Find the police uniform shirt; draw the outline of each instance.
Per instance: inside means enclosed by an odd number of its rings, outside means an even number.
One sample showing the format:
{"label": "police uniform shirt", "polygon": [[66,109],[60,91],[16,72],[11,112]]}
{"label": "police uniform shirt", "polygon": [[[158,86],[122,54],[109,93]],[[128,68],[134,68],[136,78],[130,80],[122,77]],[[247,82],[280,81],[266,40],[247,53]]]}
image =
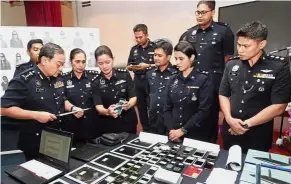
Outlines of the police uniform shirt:
{"label": "police uniform shirt", "polygon": [[14,73],[14,77],[20,73],[28,69],[33,67],[35,64],[31,61],[17,65]]}
{"label": "police uniform shirt", "polygon": [[[51,113],[56,115],[64,112],[64,103],[65,99],[64,92],[64,84],[61,78],[47,77],[42,73],[36,65],[34,67],[21,73],[10,81],[8,88],[5,93],[1,98],[1,108],[8,108],[14,106],[19,107],[26,110],[37,111],[43,111]],[[38,150],[40,138],[41,130],[45,127],[58,127],[58,125],[62,123],[62,119],[58,118],[55,122],[41,123],[34,120],[23,120],[22,127],[19,137],[18,144],[19,148],[25,152],[30,152],[33,154],[38,154]]]}
{"label": "police uniform shirt", "polygon": [[[91,87],[92,82],[97,79],[98,75],[98,72],[93,70],[85,70],[82,75],[80,79],[77,78],[73,71],[68,72],[63,74],[63,78],[65,86],[65,95],[67,99],[68,100],[74,105],[83,109],[87,108],[91,108],[94,106]],[[87,116],[83,116],[84,119]]]}
{"label": "police uniform shirt", "polygon": [[[138,64],[143,63],[150,64],[154,64],[154,49],[155,43],[150,41],[149,41],[148,45],[144,48],[138,44],[134,46],[131,48],[128,60],[128,65],[133,64]],[[144,77],[145,77],[146,70],[142,71],[137,71],[133,72],[137,75],[140,75]]]}
{"label": "police uniform shirt", "polygon": [[100,74],[93,84],[93,88],[92,91],[93,95],[94,105],[103,105],[107,109],[110,105],[118,103],[120,99],[124,99],[129,100],[129,98],[134,97],[135,97],[134,84],[131,77],[129,73],[126,69],[113,69],[112,73],[112,77],[109,79],[106,78],[103,73]]}
{"label": "police uniform shirt", "polygon": [[148,80],[150,92],[150,110],[149,115],[150,113],[150,119],[154,118],[157,114],[162,114],[163,110],[163,106],[165,98],[165,96],[166,86],[171,76],[172,76],[177,73],[177,68],[170,63],[164,71],[161,71],[159,67],[157,67],[149,71],[148,71],[146,75]]}
{"label": "police uniform shirt", "polygon": [[167,85],[166,93],[166,97],[164,107],[164,121],[166,126],[168,130],[174,129],[178,129],[183,127],[188,130],[188,134],[191,134],[191,131],[199,126],[203,126],[205,118],[208,116],[210,107],[213,99],[212,90],[211,80],[209,76],[204,73],[197,71],[194,68],[191,73],[185,78],[181,71],[179,74],[172,76]]}
{"label": "police uniform shirt", "polygon": [[[273,104],[281,104],[288,103],[290,99],[291,87],[291,80],[288,62],[282,58],[274,56],[267,56],[264,52],[255,65],[251,67],[248,61],[243,61],[236,57],[232,58],[227,64],[225,70],[220,87],[219,94],[230,98],[231,112],[232,117],[244,120],[251,118],[265,108]],[[239,136],[233,136],[228,132],[229,126],[224,120],[223,129],[223,133],[224,139],[232,144],[240,144],[246,149],[253,149],[268,150],[271,146],[273,127],[273,120],[266,123],[252,127],[243,135]]]}
{"label": "police uniform shirt", "polygon": [[194,65],[196,69],[203,71],[218,73],[222,73],[224,69],[225,64],[224,57],[226,55],[233,55],[234,51],[234,37],[233,33],[228,25],[224,23],[218,22],[212,22],[210,26],[204,30],[201,29],[199,25],[197,25],[189,29],[180,37],[180,41],[185,40],[189,42],[197,51],[197,59]]}

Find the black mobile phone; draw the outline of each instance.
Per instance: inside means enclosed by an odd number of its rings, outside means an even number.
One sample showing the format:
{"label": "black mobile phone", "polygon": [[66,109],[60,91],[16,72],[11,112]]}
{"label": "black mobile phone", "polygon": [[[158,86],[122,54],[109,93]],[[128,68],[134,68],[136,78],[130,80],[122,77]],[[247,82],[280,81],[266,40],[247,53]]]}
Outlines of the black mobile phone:
{"label": "black mobile phone", "polygon": [[194,162],[193,163],[192,165],[195,167],[197,167],[201,168],[205,165],[206,161],[205,159],[198,159]]}
{"label": "black mobile phone", "polygon": [[159,168],[154,166],[152,167],[147,171],[146,171],[145,175],[152,177],[158,169]]}
{"label": "black mobile phone", "polygon": [[192,155],[196,157],[203,158],[205,156],[206,152],[207,151],[200,150],[196,150],[194,154]]}
{"label": "black mobile phone", "polygon": [[188,157],[184,160],[183,164],[188,165],[192,164],[195,159],[194,157]]}

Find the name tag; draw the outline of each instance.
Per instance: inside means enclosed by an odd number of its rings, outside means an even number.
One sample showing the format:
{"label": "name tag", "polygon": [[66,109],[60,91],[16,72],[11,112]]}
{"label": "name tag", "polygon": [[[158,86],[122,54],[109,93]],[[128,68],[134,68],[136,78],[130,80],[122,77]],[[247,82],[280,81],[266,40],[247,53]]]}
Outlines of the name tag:
{"label": "name tag", "polygon": [[192,89],[199,89],[199,86],[187,86],[187,88]]}
{"label": "name tag", "polygon": [[116,82],[115,85],[117,85],[127,82],[124,80],[120,80]]}
{"label": "name tag", "polygon": [[258,73],[254,75],[253,76],[253,77],[258,78],[271,79],[275,79],[275,76],[272,74],[268,74]]}
{"label": "name tag", "polygon": [[73,85],[69,85],[71,86],[66,86],[66,88],[73,88],[75,86]]}
{"label": "name tag", "polygon": [[38,93],[47,91],[46,90],[46,88],[36,88],[36,92]]}

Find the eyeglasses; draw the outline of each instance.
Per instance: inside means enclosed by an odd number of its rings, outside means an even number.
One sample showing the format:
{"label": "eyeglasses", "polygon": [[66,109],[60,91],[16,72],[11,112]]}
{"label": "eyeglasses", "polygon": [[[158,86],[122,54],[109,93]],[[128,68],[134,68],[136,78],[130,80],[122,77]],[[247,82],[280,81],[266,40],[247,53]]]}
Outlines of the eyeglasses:
{"label": "eyeglasses", "polygon": [[207,11],[195,11],[195,15],[197,16],[202,15],[203,16],[207,13],[213,11],[211,10]]}

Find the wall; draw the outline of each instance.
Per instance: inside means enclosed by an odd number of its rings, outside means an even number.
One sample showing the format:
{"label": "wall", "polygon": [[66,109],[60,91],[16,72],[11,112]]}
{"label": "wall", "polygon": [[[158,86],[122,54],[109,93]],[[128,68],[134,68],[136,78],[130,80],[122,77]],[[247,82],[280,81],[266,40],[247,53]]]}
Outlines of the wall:
{"label": "wall", "polygon": [[[77,18],[74,19],[75,23],[73,24],[83,27],[96,27],[100,29],[101,37],[101,43],[110,46],[116,58],[115,64],[118,66],[125,66],[126,64],[130,48],[135,44],[132,29],[137,23],[145,23],[149,29],[149,37],[153,40],[157,38],[166,37],[172,40],[173,44],[176,44],[181,34],[196,23],[194,12],[196,9],[197,1],[121,1],[91,1],[91,7],[81,7],[81,2],[78,2],[76,7],[72,7],[78,9],[72,11],[77,14]],[[238,3],[234,1],[225,1],[221,2],[217,2],[217,7],[225,6]],[[216,12],[215,20],[217,20],[218,14]]]}
{"label": "wall", "polygon": [[24,4],[23,4],[20,6],[15,6],[11,7],[9,3],[5,2],[1,2],[1,26],[25,26],[27,25],[26,20],[26,18]]}
{"label": "wall", "polygon": [[68,3],[65,5],[61,5],[62,19],[62,26],[65,27],[73,27],[73,15],[72,4]]}

